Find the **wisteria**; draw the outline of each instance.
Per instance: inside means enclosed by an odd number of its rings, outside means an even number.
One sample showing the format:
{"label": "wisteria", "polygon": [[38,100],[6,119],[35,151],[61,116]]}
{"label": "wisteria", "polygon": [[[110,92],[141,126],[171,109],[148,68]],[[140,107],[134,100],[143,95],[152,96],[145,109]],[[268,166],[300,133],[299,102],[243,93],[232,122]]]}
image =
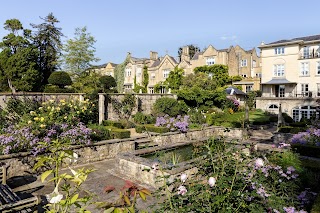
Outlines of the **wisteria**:
{"label": "wisteria", "polygon": [[157,117],[155,126],[161,126],[166,127],[172,131],[178,130],[178,131],[182,132],[186,132],[188,131],[189,123],[189,116],[185,115],[185,116],[178,115],[176,118],[169,117],[168,115],[164,115],[166,116]]}
{"label": "wisteria", "polygon": [[300,132],[297,134],[293,135],[292,139],[291,137],[291,142],[292,144],[309,145],[316,146],[320,146],[320,129],[316,128],[310,128],[305,132]]}

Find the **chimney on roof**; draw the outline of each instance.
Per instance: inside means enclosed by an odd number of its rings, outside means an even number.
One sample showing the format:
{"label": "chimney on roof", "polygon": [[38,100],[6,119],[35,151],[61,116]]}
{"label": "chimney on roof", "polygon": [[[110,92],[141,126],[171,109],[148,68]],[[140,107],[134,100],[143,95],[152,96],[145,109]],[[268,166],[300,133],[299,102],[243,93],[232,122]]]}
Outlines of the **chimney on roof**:
{"label": "chimney on roof", "polygon": [[187,46],[185,46],[182,48],[181,61],[184,60],[190,62],[189,48],[188,44]]}
{"label": "chimney on roof", "polygon": [[157,60],[158,58],[158,53],[153,51],[150,51],[150,59],[153,60]]}
{"label": "chimney on roof", "polygon": [[262,41],[261,43],[261,47],[263,45],[265,45],[264,41]]}

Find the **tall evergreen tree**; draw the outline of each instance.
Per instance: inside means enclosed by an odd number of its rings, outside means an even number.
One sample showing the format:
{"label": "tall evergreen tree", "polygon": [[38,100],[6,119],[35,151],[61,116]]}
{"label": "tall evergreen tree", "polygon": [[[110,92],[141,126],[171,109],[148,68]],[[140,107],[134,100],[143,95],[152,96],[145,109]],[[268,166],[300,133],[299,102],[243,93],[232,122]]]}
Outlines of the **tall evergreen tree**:
{"label": "tall evergreen tree", "polygon": [[34,36],[34,41],[39,51],[38,64],[42,77],[42,85],[48,84],[48,79],[52,72],[58,69],[58,60],[61,53],[62,45],[61,38],[63,35],[61,31],[62,29],[56,26],[59,22],[57,18],[51,13],[50,13],[44,18],[39,17],[44,21],[40,24],[30,24],[36,31],[33,36]]}
{"label": "tall evergreen tree", "polygon": [[39,73],[36,61],[37,61],[38,52],[37,48],[33,44],[31,38],[31,31],[23,28],[21,22],[17,19],[11,19],[6,21],[4,25],[4,29],[8,30],[9,34],[3,38],[1,43],[0,41],[0,47],[2,51],[0,53],[0,78],[2,82],[6,81],[9,87],[13,93],[17,91],[38,91],[40,83],[40,73]]}

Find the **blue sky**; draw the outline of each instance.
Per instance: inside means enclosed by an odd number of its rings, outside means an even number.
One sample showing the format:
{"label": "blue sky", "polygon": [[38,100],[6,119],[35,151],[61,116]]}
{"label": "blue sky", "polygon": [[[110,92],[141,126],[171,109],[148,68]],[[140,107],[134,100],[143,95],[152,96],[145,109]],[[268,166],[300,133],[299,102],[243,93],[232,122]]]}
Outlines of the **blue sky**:
{"label": "blue sky", "polygon": [[[6,19],[17,18],[22,22],[25,28],[30,28],[30,23],[41,23],[40,17],[44,17],[51,12],[57,17],[60,22],[58,26],[62,27],[62,31],[66,37],[62,40],[73,38],[74,28],[87,26],[88,30],[96,39],[96,55],[101,59],[98,64],[109,62],[121,63],[129,51],[136,57],[149,57],[149,50],[156,51],[161,55],[169,54],[175,56],[179,47],[188,44],[195,44],[202,49],[211,44],[217,48],[224,48],[238,44],[247,50],[256,47],[263,41],[267,43],[281,39],[320,34],[319,21],[319,12],[320,4],[319,0],[300,1],[276,0],[261,1],[245,0],[240,1],[236,0],[223,1],[209,0],[163,0],[159,1],[153,0],[67,0],[15,0],[1,2],[0,23],[2,27]],[[0,32],[0,39],[8,33],[1,27]]]}

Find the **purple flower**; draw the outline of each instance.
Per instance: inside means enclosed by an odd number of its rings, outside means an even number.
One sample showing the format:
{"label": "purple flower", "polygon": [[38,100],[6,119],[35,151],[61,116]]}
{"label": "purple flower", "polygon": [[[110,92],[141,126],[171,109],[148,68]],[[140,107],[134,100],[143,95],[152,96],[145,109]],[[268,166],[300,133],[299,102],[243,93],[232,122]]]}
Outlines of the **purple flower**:
{"label": "purple flower", "polygon": [[181,185],[178,187],[178,195],[185,195],[187,192],[187,190],[185,186]]}

